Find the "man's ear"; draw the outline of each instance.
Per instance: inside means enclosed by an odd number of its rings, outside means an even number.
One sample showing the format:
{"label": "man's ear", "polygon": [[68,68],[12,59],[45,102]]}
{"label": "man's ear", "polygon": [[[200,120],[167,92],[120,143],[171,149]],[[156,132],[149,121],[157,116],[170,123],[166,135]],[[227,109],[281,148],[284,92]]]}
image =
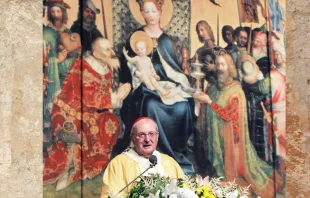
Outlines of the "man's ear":
{"label": "man's ear", "polygon": [[93,56],[96,58],[100,58],[100,56],[97,51],[93,51]]}

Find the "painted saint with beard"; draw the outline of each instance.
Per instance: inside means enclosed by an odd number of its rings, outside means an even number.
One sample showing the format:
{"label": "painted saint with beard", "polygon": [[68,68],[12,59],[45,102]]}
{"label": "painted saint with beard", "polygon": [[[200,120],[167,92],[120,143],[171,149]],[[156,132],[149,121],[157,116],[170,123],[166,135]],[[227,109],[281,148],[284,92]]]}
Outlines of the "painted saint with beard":
{"label": "painted saint with beard", "polygon": [[208,136],[208,159],[215,170],[217,176],[223,177],[228,181],[235,180],[239,185],[246,186],[251,185],[250,189],[258,196],[270,198],[275,196],[275,186],[280,188],[281,184],[275,184],[273,178],[275,177],[280,178],[279,174],[274,175],[274,170],[258,157],[256,152],[251,143],[249,137],[246,98],[239,81],[233,79],[238,75],[231,57],[228,53],[217,57],[216,61],[217,81],[218,83],[214,85],[209,89],[208,94],[201,93],[193,96],[199,101],[207,104],[206,109],[206,117]]}
{"label": "painted saint with beard", "polygon": [[248,35],[248,34],[247,30],[243,27],[239,27],[235,29],[234,33],[235,39],[236,37],[237,46],[233,48],[230,52],[231,57],[232,56],[235,66],[240,56],[247,53]]}
{"label": "painted saint with beard", "polygon": [[[45,50],[50,52],[46,55],[45,74],[46,72],[47,82],[45,79],[46,87],[44,95],[43,108],[43,114],[44,148],[44,152],[46,155],[46,149],[51,143],[51,113],[53,104],[53,100],[56,95],[60,92],[62,86],[68,70],[73,62],[78,57],[78,53],[69,53],[67,49],[59,48],[60,33],[72,33],[66,26],[68,19],[67,9],[71,7],[62,0],[49,0],[46,2],[47,8],[47,14],[48,24],[43,27],[43,39],[45,46],[49,46],[50,50]],[[78,44],[80,47],[80,43],[77,42],[77,46]],[[74,39],[78,41],[80,39]],[[75,51],[78,52],[79,50]]]}
{"label": "painted saint with beard", "polygon": [[124,98],[128,95],[131,88],[129,83],[123,84],[118,87],[117,91],[112,92],[113,75],[113,71],[117,70],[118,60],[115,56],[109,41],[103,38],[99,38],[93,42],[92,53],[78,59],[74,62],[69,70],[61,91],[54,99],[51,117],[51,131],[53,143],[48,149],[48,154],[44,159],[43,180],[44,184],[51,184],[56,183],[56,190],[60,190],[79,180],[91,179],[101,173],[108,164],[113,147],[117,140],[120,129],[120,125],[117,116],[111,111],[120,107]]}

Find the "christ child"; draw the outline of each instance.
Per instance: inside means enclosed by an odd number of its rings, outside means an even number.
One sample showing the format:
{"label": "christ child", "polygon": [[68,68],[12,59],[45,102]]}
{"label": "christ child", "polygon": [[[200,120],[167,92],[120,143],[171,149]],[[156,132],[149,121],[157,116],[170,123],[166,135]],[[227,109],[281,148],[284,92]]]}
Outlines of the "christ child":
{"label": "christ child", "polygon": [[128,50],[127,52],[125,48],[123,48],[123,53],[128,62],[135,65],[136,69],[135,74],[135,76],[139,78],[140,82],[145,84],[148,89],[157,91],[160,95],[165,96],[167,96],[170,92],[159,85],[158,80],[159,82],[160,78],[156,73],[153,67],[151,60],[147,55],[151,53],[153,47],[152,40],[146,33],[141,31],[136,31],[131,37],[130,42],[132,50],[138,55],[134,57],[130,57],[128,54]]}

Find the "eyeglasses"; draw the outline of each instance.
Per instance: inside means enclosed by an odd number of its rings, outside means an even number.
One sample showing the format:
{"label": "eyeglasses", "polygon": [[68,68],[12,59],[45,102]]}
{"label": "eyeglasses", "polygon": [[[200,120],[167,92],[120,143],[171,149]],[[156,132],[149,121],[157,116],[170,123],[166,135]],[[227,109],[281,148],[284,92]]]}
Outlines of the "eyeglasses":
{"label": "eyeglasses", "polygon": [[146,133],[142,132],[141,133],[137,133],[133,134],[136,138],[141,139],[147,138],[145,137],[148,136],[152,139],[157,135],[160,133],[156,132],[150,132]]}

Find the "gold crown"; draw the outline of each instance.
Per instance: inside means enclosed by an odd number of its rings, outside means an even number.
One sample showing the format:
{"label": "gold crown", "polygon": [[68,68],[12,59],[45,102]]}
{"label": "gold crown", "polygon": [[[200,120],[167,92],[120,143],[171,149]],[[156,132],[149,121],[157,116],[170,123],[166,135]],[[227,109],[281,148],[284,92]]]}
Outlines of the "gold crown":
{"label": "gold crown", "polygon": [[143,5],[143,4],[147,2],[150,2],[151,1],[155,3],[161,8],[164,3],[164,0],[136,0],[136,1],[139,5],[141,9]]}

